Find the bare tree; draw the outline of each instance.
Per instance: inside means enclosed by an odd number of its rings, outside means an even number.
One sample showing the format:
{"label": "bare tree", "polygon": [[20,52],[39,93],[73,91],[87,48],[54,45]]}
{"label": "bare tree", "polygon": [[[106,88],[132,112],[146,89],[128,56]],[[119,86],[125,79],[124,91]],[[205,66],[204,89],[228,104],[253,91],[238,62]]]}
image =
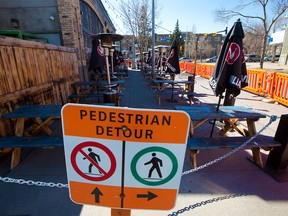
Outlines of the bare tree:
{"label": "bare tree", "polygon": [[148,1],[143,1],[143,4],[141,5],[140,12],[140,20],[138,28],[138,37],[140,52],[142,56],[143,52],[148,50],[149,45],[151,45],[151,33],[150,35],[151,30],[150,19],[151,21],[151,16],[149,8]]}
{"label": "bare tree", "polygon": [[[210,51],[212,52],[213,47],[211,46],[210,42],[205,39],[205,37],[201,37],[203,36],[199,37],[198,38],[198,54],[200,58],[201,63],[204,57],[205,59],[207,56],[207,52],[211,52]],[[209,51],[207,50],[212,49]]]}
{"label": "bare tree", "polygon": [[186,32],[184,48],[184,57],[187,57],[192,58],[194,56],[195,46],[195,39],[193,39],[197,37],[195,35],[192,30],[191,32]]}
{"label": "bare tree", "polygon": [[[248,25],[244,25],[243,27],[245,30],[245,37],[243,41],[245,53],[257,54],[261,53],[262,47],[262,43],[264,31],[263,26],[259,24],[255,24],[251,23]],[[266,51],[265,54],[266,56]]]}
{"label": "bare tree", "polygon": [[133,65],[135,61],[135,45],[137,44],[140,54],[140,59],[143,59],[143,52],[147,50],[148,47],[151,43],[151,12],[152,14],[151,8],[148,2],[149,1],[141,0],[130,0],[126,3],[125,4],[122,0],[120,5],[123,15],[123,22],[127,24],[127,27],[133,36]]}
{"label": "bare tree", "polygon": [[203,43],[203,47],[202,51],[204,55],[205,57],[206,55],[206,58],[211,56],[216,54],[214,53],[217,51],[215,47],[212,46],[211,42],[207,41],[204,41]]}
{"label": "bare tree", "polygon": [[[251,19],[259,21],[262,25],[264,30],[262,41],[261,49],[261,53],[260,68],[263,68],[264,57],[266,52],[267,43],[268,35],[273,26],[277,21],[279,19],[283,17],[288,9],[288,4],[287,0],[249,0],[247,1],[243,0],[242,4],[233,9],[222,9],[214,11],[216,20],[221,21],[226,21],[232,18],[237,17],[241,17],[245,18],[249,20]],[[260,6],[262,10],[262,16],[245,14],[245,13],[240,12],[249,7],[257,7]],[[271,10],[271,18],[268,14],[268,5]]]}

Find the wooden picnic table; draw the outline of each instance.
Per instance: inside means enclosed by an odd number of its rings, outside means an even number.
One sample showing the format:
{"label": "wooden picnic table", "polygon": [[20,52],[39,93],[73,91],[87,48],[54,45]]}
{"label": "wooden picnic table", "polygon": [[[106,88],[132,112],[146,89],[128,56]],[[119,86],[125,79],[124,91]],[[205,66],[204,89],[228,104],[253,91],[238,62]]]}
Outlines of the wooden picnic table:
{"label": "wooden picnic table", "polygon": [[156,84],[157,88],[156,86],[157,91],[163,91],[169,87],[173,87],[177,86],[183,91],[188,91],[190,85],[194,85],[196,83],[193,81],[184,80],[180,80],[162,79],[155,79],[151,81],[155,84]]}
{"label": "wooden picnic table", "polygon": [[161,70],[155,69],[155,71],[152,71],[151,68],[146,68],[142,70],[142,72],[144,79],[147,79],[147,76],[149,80],[153,80],[156,79],[157,76],[163,75],[164,74],[159,71]]}
{"label": "wooden picnic table", "polygon": [[[213,149],[213,145],[219,142],[218,138],[200,138],[192,139],[196,136],[194,130],[201,125],[206,122],[210,120],[219,120],[223,121],[224,125],[220,131],[220,135],[224,137],[221,140],[222,146],[224,146],[233,148],[235,147],[235,140],[223,136],[231,129],[233,129],[239,133],[243,137],[251,137],[257,133],[255,123],[260,118],[265,118],[266,116],[254,110],[241,106],[220,106],[218,111],[216,106],[208,106],[173,106],[177,110],[182,110],[186,112],[190,117],[190,141],[188,141],[188,145],[194,146],[190,148],[190,159],[192,167],[196,168],[196,154],[198,154],[200,149]],[[263,164],[260,152],[260,148],[255,146],[256,147],[251,148],[253,155],[253,159],[256,164],[263,167]],[[237,122],[240,120],[244,120],[247,124],[247,129],[242,126]],[[236,138],[238,143],[242,142],[246,139],[239,138]],[[270,143],[272,147],[275,143]]]}
{"label": "wooden picnic table", "polygon": [[[49,127],[55,120],[61,118],[61,111],[62,105],[26,105],[19,107],[8,113],[1,116],[1,118],[7,119],[16,120],[14,134],[17,137],[28,137],[30,138],[22,141],[28,142],[39,135],[40,132],[42,132],[49,136],[53,134]],[[20,161],[20,156],[21,152],[20,148],[15,148],[12,153],[11,165],[11,169],[17,166]],[[5,144],[5,137],[1,137],[1,145]],[[32,120],[33,123],[25,124],[26,120]],[[15,140],[10,138],[9,136],[9,140]],[[39,137],[38,139],[39,143],[40,141]],[[47,137],[45,135],[45,140]],[[53,143],[55,140],[53,138]]]}
{"label": "wooden picnic table", "polygon": [[[221,130],[220,132],[222,136],[226,134],[229,130],[231,128],[235,129],[238,132],[243,136],[251,136],[256,133],[255,122],[260,118],[265,118],[266,116],[258,112],[248,108],[241,106],[220,106],[218,112],[216,106],[173,106],[177,110],[182,110],[188,113],[190,117],[191,121],[190,130],[190,137],[194,136],[194,129],[198,127],[204,123],[210,120],[222,120],[227,123]],[[236,124],[238,120],[246,120],[248,130],[241,128],[241,126]]]}
{"label": "wooden picnic table", "polygon": [[[111,79],[114,78],[123,80],[124,78],[128,77],[128,73],[124,71],[115,71],[110,73]],[[100,80],[107,80],[107,73],[99,73],[101,74],[97,74],[97,79]]]}
{"label": "wooden picnic table", "polygon": [[104,90],[116,88],[117,92],[117,101],[114,102],[118,104],[119,105],[121,98],[124,95],[122,94],[123,84],[126,82],[123,80],[115,80],[110,82],[110,85],[107,80],[96,80],[94,81],[80,81],[72,83],[71,86],[73,90],[71,94],[68,97],[71,102],[74,102],[79,103],[81,99],[87,100],[89,98],[98,99],[99,104],[104,97],[103,93],[105,91]]}
{"label": "wooden picnic table", "polygon": [[93,94],[93,91],[97,91],[98,95],[101,87],[105,89],[106,89],[110,87],[112,88],[116,87],[118,92],[120,92],[122,91],[122,87],[125,82],[124,80],[118,80],[112,81],[110,82],[110,86],[108,86],[108,81],[104,80],[98,80],[94,81],[78,81],[71,84],[71,86],[73,89],[73,94],[84,95],[89,94]]}
{"label": "wooden picnic table", "polygon": [[155,93],[158,99],[159,105],[161,105],[161,100],[160,96],[163,95],[171,95],[171,97],[170,101],[173,102],[175,101],[174,96],[175,95],[187,95],[190,103],[190,105],[192,105],[193,95],[195,94],[192,90],[192,85],[196,84],[195,83],[194,81],[184,80],[176,80],[166,79],[163,77],[159,77],[159,79],[153,79],[152,81],[155,85],[156,83],[156,88]]}

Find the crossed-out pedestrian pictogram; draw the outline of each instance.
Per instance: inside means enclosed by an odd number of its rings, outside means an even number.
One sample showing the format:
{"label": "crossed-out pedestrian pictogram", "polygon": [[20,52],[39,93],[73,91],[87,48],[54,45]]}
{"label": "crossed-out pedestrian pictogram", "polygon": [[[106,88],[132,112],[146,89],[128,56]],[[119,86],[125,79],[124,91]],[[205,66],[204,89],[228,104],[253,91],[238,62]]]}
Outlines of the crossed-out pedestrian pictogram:
{"label": "crossed-out pedestrian pictogram", "polygon": [[[97,142],[93,142],[89,141],[90,142],[85,142],[81,143],[74,148],[71,154],[71,162],[72,166],[77,173],[82,177],[88,180],[95,181],[102,181],[107,179],[112,176],[116,169],[116,161],[115,157],[111,151],[105,146]],[[82,170],[79,167],[78,163],[76,159],[78,154],[81,154],[83,157],[83,159],[87,159],[90,163],[89,167],[89,171],[91,171],[91,169],[94,165],[97,168],[102,175],[100,176],[94,177],[87,174]],[[110,160],[110,169],[107,171],[105,170],[99,165],[97,160],[96,160],[92,158],[97,156],[92,151],[92,147],[94,147],[100,149],[105,152],[108,156]],[[89,153],[88,154],[83,150],[86,148],[88,148]]]}

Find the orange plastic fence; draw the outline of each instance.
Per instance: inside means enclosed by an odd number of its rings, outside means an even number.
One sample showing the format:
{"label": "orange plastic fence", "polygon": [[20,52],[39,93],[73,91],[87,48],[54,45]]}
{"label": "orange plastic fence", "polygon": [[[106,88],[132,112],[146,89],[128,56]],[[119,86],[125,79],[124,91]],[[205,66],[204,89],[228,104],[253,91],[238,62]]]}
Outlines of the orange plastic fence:
{"label": "orange plastic fence", "polygon": [[287,74],[283,74],[277,73],[276,76],[275,84],[274,99],[280,103],[285,105],[288,106],[288,76]]}
{"label": "orange plastic fence", "polygon": [[273,98],[274,98],[275,82],[276,74],[277,74],[276,72],[268,73],[266,72],[264,75],[264,80],[263,87],[265,90],[265,91],[268,95],[268,97]]}
{"label": "orange plastic fence", "polygon": [[185,62],[181,61],[179,63],[180,69],[181,71],[185,71],[184,68]]}
{"label": "orange plastic fence", "polygon": [[[284,74],[275,72],[268,72],[264,70],[250,69],[247,70],[248,76],[248,86],[244,88],[244,90],[263,96],[267,96],[284,105],[288,106],[288,74]],[[204,64],[196,64],[196,72],[195,74],[201,76],[205,78],[210,78],[212,74],[214,69],[214,65]],[[180,69],[189,73],[194,74],[194,63],[192,62],[180,62]]]}
{"label": "orange plastic fence", "polygon": [[212,75],[214,68],[214,66],[212,65],[203,65],[203,73],[202,71],[203,75],[202,76],[206,78],[210,78]]}
{"label": "orange plastic fence", "polygon": [[252,92],[259,95],[264,96],[267,92],[265,89],[265,80],[264,78],[266,73],[267,73],[266,71],[258,70],[253,70],[249,69],[247,70],[248,78],[248,86],[244,88],[246,90],[250,92]]}

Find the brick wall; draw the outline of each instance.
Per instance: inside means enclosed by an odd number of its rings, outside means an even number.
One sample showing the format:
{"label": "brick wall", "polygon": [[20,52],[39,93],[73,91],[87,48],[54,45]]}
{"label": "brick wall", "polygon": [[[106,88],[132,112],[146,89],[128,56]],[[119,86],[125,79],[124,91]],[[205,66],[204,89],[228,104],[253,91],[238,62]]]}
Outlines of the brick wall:
{"label": "brick wall", "polygon": [[64,46],[76,48],[79,62],[79,64],[83,64],[86,65],[86,62],[84,54],[84,42],[83,38],[81,22],[80,9],[79,0],[58,0],[58,6],[59,16],[61,27],[61,31],[63,43]]}

